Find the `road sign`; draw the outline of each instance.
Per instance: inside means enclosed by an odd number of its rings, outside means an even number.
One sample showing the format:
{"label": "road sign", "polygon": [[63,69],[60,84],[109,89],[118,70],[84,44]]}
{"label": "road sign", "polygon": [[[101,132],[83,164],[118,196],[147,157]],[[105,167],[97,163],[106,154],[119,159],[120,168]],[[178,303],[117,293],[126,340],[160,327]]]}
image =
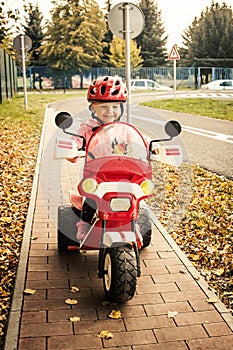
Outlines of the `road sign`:
{"label": "road sign", "polygon": [[109,28],[113,34],[120,38],[125,40],[125,64],[126,80],[126,84],[128,92],[127,107],[127,122],[131,124],[131,113],[130,109],[131,101],[131,96],[130,75],[131,71],[130,66],[130,39],[136,38],[139,34],[140,35],[144,27],[144,17],[143,13],[139,7],[129,2],[123,2],[116,5],[110,10],[108,22]]}
{"label": "road sign", "polygon": [[[13,41],[13,46],[16,51],[20,53],[21,53],[22,47],[22,35],[19,35],[15,37]],[[31,38],[27,35],[23,35],[24,44],[24,48],[27,53],[30,50],[32,46],[32,42]]]}
{"label": "road sign", "polygon": [[180,56],[177,49],[176,45],[173,45],[173,46],[168,56],[168,60],[179,60],[180,58]]}
{"label": "road sign", "polygon": [[134,4],[132,3],[119,3],[113,7],[110,11],[108,20],[109,28],[113,34],[122,39],[125,39],[126,30],[127,30],[125,23],[125,6],[128,5],[129,9],[129,13],[130,31],[129,36],[130,34],[130,39],[136,38],[139,34],[140,35],[144,27],[144,15],[140,8]]}

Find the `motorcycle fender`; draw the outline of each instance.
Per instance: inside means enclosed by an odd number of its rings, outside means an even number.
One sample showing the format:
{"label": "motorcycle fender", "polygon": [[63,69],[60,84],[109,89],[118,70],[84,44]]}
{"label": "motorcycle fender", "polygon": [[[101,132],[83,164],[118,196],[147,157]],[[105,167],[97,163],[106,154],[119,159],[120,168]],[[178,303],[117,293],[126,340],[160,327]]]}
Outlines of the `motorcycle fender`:
{"label": "motorcycle fender", "polygon": [[114,247],[127,244],[128,243],[130,244],[135,243],[137,242],[135,233],[131,231],[114,232],[107,231],[104,235],[103,242],[105,247]]}

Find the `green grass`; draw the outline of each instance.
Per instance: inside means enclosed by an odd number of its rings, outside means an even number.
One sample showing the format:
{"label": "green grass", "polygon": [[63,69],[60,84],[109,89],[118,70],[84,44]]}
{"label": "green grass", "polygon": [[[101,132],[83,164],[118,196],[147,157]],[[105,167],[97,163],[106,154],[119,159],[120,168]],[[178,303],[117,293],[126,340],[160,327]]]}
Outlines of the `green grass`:
{"label": "green grass", "polygon": [[193,98],[181,99],[177,98],[176,100],[172,99],[160,100],[155,100],[141,103],[141,105],[159,109],[170,110],[175,112],[179,112],[198,115],[203,116],[207,116],[212,118],[223,119],[233,121],[233,100],[220,100],[197,98]]}
{"label": "green grass", "polygon": [[85,91],[80,90],[76,93],[62,93],[62,91],[57,93],[32,93],[27,94],[28,105],[28,109],[25,111],[24,102],[24,94],[19,94],[11,99],[4,101],[2,105],[0,105],[0,120],[3,124],[7,123],[14,124],[18,122],[32,123],[33,124],[42,121],[44,117],[46,105],[55,101],[74,98],[80,96],[85,96]]}

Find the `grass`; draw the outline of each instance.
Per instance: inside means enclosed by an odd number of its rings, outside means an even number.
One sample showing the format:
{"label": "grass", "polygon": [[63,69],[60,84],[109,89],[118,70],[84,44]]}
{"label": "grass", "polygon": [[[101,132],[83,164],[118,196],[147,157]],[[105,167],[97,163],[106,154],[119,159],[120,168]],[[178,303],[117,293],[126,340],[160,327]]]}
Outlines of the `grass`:
{"label": "grass", "polygon": [[179,112],[198,115],[203,116],[207,116],[213,118],[226,120],[233,121],[233,100],[219,100],[199,98],[193,98],[181,99],[177,98],[176,100],[172,99],[160,100],[155,100],[141,103],[141,105],[150,107],[155,108],[167,110],[171,110],[175,112]]}

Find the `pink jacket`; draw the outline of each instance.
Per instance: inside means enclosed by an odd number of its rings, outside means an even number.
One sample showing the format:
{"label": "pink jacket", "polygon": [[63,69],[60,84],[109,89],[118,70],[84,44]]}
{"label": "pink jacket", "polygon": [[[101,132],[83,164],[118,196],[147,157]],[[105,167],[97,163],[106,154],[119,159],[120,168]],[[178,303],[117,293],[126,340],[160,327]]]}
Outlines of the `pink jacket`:
{"label": "pink jacket", "polygon": [[[83,136],[86,140],[86,142],[87,144],[90,138],[93,133],[93,128],[100,126],[97,120],[90,117],[87,121],[81,123],[81,124],[78,130],[77,134]],[[149,149],[150,140],[151,141],[150,137],[146,136],[147,135],[142,135],[146,144],[146,145]],[[75,140],[79,149],[82,147],[83,141],[82,139],[77,137]],[[78,161],[79,158],[70,158],[69,161],[74,162]]]}

